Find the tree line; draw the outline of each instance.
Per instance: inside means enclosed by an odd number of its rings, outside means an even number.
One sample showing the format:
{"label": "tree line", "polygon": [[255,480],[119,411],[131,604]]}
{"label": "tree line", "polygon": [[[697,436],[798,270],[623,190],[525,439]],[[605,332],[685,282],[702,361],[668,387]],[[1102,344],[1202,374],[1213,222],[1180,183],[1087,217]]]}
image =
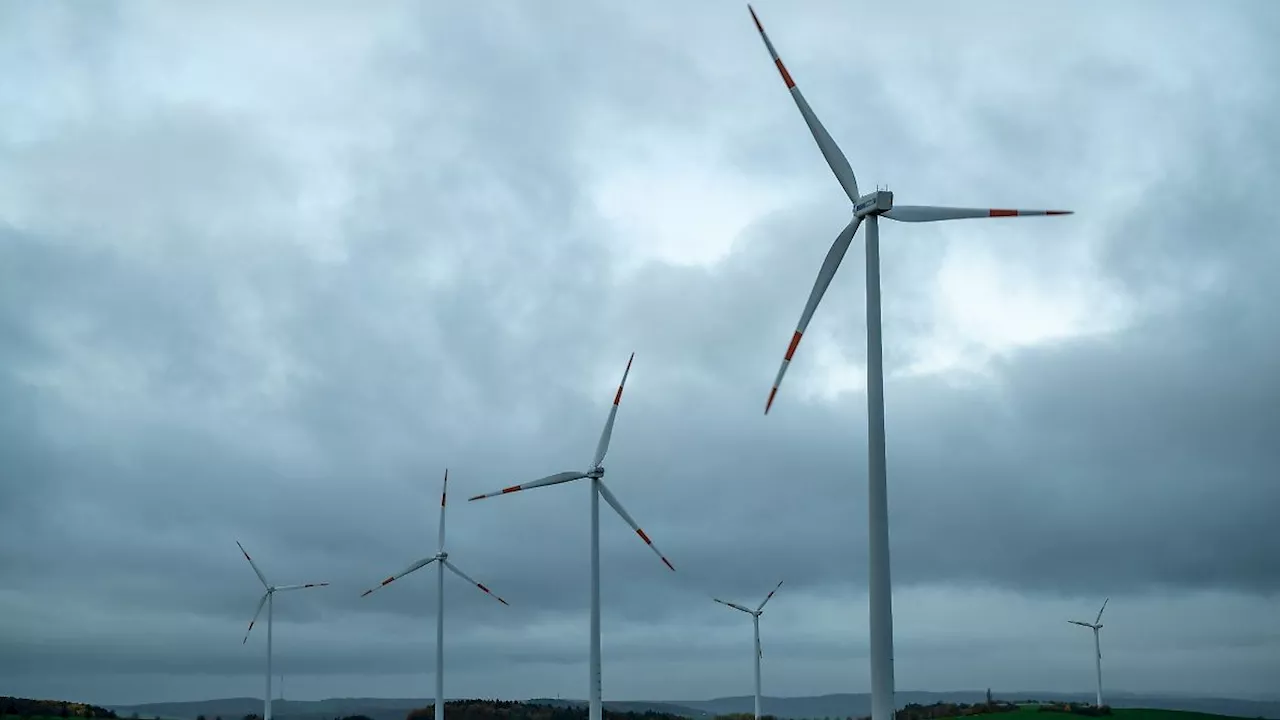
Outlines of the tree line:
{"label": "tree line", "polygon": [[[588,708],[584,706],[565,706],[523,703],[516,701],[488,700],[473,699],[445,702],[447,720],[583,720],[588,717]],[[603,713],[604,720],[688,720],[680,715],[650,711],[642,712],[620,712],[604,708]],[[406,720],[434,720],[434,705],[412,710],[406,715]],[[356,720],[353,718],[345,718],[341,720]]]}
{"label": "tree line", "polygon": [[42,700],[3,696],[0,699],[0,716],[15,716],[23,718],[107,718],[114,719],[118,716],[115,711],[89,704],[52,700]]}

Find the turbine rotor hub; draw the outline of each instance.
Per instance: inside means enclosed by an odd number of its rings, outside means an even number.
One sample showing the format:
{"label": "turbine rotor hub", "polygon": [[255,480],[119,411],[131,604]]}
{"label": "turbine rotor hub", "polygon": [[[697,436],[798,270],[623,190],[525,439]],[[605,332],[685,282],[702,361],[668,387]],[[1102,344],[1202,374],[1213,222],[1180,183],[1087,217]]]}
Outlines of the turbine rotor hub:
{"label": "turbine rotor hub", "polygon": [[603,465],[598,465],[586,473],[586,477],[597,480],[602,478],[605,471]]}

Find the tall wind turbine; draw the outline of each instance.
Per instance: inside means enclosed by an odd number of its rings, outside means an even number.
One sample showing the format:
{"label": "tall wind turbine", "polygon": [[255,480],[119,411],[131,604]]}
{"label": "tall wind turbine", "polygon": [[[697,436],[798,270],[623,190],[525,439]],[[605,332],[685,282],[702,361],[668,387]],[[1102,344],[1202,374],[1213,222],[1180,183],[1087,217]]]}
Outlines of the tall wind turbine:
{"label": "tall wind turbine", "polygon": [[1104,610],[1110,597],[1104,599],[1104,602],[1093,624],[1082,621],[1074,620],[1068,620],[1069,623],[1092,629],[1095,642],[1095,657],[1097,682],[1096,697],[1096,706],[1102,707],[1102,685],[1100,644],[1099,633],[1103,626],[1100,621]]}
{"label": "tall wind turbine", "polygon": [[761,669],[760,665],[762,656],[759,631],[759,619],[765,605],[773,596],[782,583],[782,580],[768,594],[755,610],[750,609],[732,602],[728,602],[717,598],[711,598],[716,602],[746,613],[752,616],[754,629],[754,677],[755,681],[754,714],[756,720],[761,717]]}
{"label": "tall wind turbine", "polygon": [[873,720],[892,720],[894,712],[893,642],[886,475],[880,296],[878,218],[882,217],[903,222],[926,222],[969,218],[1064,215],[1070,211],[993,209],[926,206],[895,206],[891,191],[879,190],[861,196],[850,163],[813,112],[779,56],[750,4],[749,9],[764,43],[821,152],[852,204],[853,218],[838,235],[822,265],[768,397],[765,410],[767,415],[803,334],[860,225],[866,221],[866,295],[868,443],[870,645]]}
{"label": "tall wind turbine", "polygon": [[432,563],[437,562],[437,599],[436,678],[434,716],[436,720],[443,720],[445,703],[443,687],[444,661],[443,651],[444,593],[443,589],[444,571],[446,567],[464,580],[472,584],[504,605],[509,605],[507,601],[493,593],[490,589],[465,574],[448,559],[449,555],[445,549],[445,517],[447,494],[448,471],[446,468],[443,483],[438,534],[438,550],[435,555],[419,560],[403,571],[384,580],[377,586],[362,593],[361,597],[365,597],[396,580]]}
{"label": "tall wind turbine", "polygon": [[329,582],[276,586],[270,584],[256,564],[238,541],[236,541],[246,559],[265,588],[265,592],[261,599],[253,617],[250,623],[242,644],[246,643],[253,626],[262,610],[265,603],[268,612],[267,625],[266,690],[264,697],[264,711],[263,720],[272,720],[272,646],[273,622],[273,597],[276,592],[328,586]]}
{"label": "tall wind turbine", "polygon": [[498,491],[469,498],[474,501],[538,487],[564,483],[586,478],[591,479],[591,556],[589,698],[589,720],[602,720],[602,701],[599,580],[600,576],[599,545],[599,500],[601,496],[653,551],[671,571],[675,568],[656,547],[603,482],[604,468],[601,464],[607,452],[624,386],[634,357],[632,353],[617,391],[589,469],[585,471],[568,471],[555,474],[524,484],[511,486]]}

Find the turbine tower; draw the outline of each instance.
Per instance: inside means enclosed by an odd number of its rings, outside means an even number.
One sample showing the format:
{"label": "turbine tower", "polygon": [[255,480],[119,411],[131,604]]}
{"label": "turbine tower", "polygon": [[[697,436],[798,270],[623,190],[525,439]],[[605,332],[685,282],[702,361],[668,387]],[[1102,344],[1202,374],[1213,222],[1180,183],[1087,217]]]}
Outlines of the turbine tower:
{"label": "turbine tower", "polygon": [[860,225],[866,221],[866,289],[868,441],[869,584],[872,720],[894,720],[893,640],[886,473],[880,296],[878,219],[882,217],[902,222],[926,222],[969,218],[1065,215],[1070,211],[993,209],[926,206],[895,206],[893,193],[883,189],[861,196],[851,165],[814,113],[781,60],[753,9],[748,5],[755,25],[783,80],[826,161],[852,204],[853,218],[838,235],[822,265],[766,402],[765,413],[771,408],[784,375],[803,334]]}
{"label": "turbine tower", "polygon": [[266,691],[264,697],[264,709],[263,720],[272,720],[272,646],[273,624],[273,597],[276,592],[328,586],[329,582],[276,586],[270,584],[239,541],[235,541],[264,587],[265,591],[254,614],[242,643],[246,643],[253,627],[265,604],[268,612],[267,625],[266,671]]}
{"label": "turbine tower", "polygon": [[765,605],[773,596],[782,583],[782,580],[768,594],[755,610],[752,610],[740,605],[712,597],[714,601],[743,612],[752,616],[754,629],[754,678],[755,682],[754,711],[755,720],[759,720],[762,714],[761,705],[762,696],[761,689],[761,669],[760,665],[762,656],[759,631],[759,619]]}
{"label": "turbine tower", "polygon": [[1108,601],[1109,597],[1104,599],[1104,602],[1093,624],[1082,621],[1074,620],[1068,620],[1069,623],[1092,629],[1095,642],[1095,657],[1097,686],[1096,691],[1096,706],[1102,707],[1102,684],[1100,644],[1099,633],[1103,626],[1100,621]]}
{"label": "turbine tower", "polygon": [[653,551],[671,571],[675,568],[656,547],[603,482],[604,468],[601,464],[608,449],[622,393],[634,356],[632,352],[617,391],[589,470],[562,472],[520,485],[511,486],[498,491],[469,498],[474,501],[538,487],[564,483],[586,478],[591,479],[591,573],[590,606],[589,720],[602,720],[602,691],[599,581],[600,577],[599,542],[599,500],[601,496]]}
{"label": "turbine tower", "polygon": [[418,561],[400,573],[387,578],[378,585],[362,593],[361,597],[365,597],[396,580],[432,563],[437,562],[436,667],[435,698],[434,714],[435,720],[443,720],[445,703],[443,687],[444,663],[443,647],[444,619],[444,593],[443,589],[444,571],[446,567],[465,581],[471,583],[504,605],[509,605],[507,601],[493,593],[490,589],[468,576],[449,560],[449,555],[445,548],[445,517],[447,494],[448,471],[446,468],[443,482],[438,533],[438,549],[436,554]]}

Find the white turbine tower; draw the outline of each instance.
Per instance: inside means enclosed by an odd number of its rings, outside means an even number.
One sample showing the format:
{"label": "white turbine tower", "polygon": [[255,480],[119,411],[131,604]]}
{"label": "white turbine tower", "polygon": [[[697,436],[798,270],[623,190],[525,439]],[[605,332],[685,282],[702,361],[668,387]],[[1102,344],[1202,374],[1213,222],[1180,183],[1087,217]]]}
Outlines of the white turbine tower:
{"label": "white turbine tower", "polygon": [[675,568],[656,547],[603,482],[604,468],[601,464],[608,449],[623,389],[634,357],[632,353],[617,391],[589,470],[562,472],[523,484],[508,487],[496,492],[470,497],[471,501],[483,499],[538,487],[564,483],[585,478],[591,479],[591,576],[590,605],[589,720],[602,720],[602,699],[599,584],[600,578],[599,545],[599,498],[602,497],[654,552],[671,571]]}
{"label": "white turbine tower", "polygon": [[754,678],[755,682],[754,709],[754,718],[758,720],[762,715],[761,706],[762,695],[761,688],[761,662],[762,654],[759,631],[759,619],[765,605],[773,596],[778,588],[782,585],[782,580],[768,594],[755,610],[752,610],[740,605],[712,597],[714,601],[743,612],[752,616],[754,629]]}
{"label": "white turbine tower", "polygon": [[435,720],[443,720],[445,703],[443,687],[444,664],[443,641],[444,593],[443,589],[444,571],[446,567],[465,581],[471,583],[504,605],[509,605],[507,601],[493,593],[490,589],[465,574],[448,559],[449,555],[445,549],[445,519],[448,473],[446,468],[442,492],[437,553],[433,556],[417,561],[405,570],[384,580],[377,586],[362,593],[361,597],[368,596],[376,590],[433,562],[437,562],[436,672],[435,695]]}
{"label": "white turbine tower", "polygon": [[878,217],[905,222],[921,222],[973,218],[1071,214],[1067,211],[989,209],[922,206],[894,206],[892,192],[880,190],[861,196],[849,162],[813,112],[783,64],[750,4],[752,18],[783,80],[834,175],[853,204],[853,218],[839,234],[824,261],[767,400],[765,414],[769,411],[784,375],[805,330],[860,225],[866,220],[867,387],[869,462],[869,583],[872,720],[892,720],[894,712],[893,641],[885,450],[880,301]]}
{"label": "white turbine tower", "polygon": [[1095,642],[1095,653],[1096,675],[1097,686],[1096,691],[1096,706],[1102,707],[1102,682],[1100,645],[1099,632],[1103,626],[1100,621],[1108,601],[1109,597],[1104,599],[1104,603],[1100,609],[1094,622],[1090,623],[1076,620],[1068,620],[1069,623],[1092,629]]}
{"label": "white turbine tower", "polygon": [[328,586],[329,582],[276,586],[270,584],[256,564],[245,550],[239,541],[236,541],[238,546],[265,588],[265,592],[260,601],[243,640],[242,644],[246,643],[253,626],[262,610],[265,603],[268,612],[267,625],[266,671],[266,691],[264,697],[264,711],[263,720],[272,720],[272,646],[273,624],[273,599],[275,592]]}

